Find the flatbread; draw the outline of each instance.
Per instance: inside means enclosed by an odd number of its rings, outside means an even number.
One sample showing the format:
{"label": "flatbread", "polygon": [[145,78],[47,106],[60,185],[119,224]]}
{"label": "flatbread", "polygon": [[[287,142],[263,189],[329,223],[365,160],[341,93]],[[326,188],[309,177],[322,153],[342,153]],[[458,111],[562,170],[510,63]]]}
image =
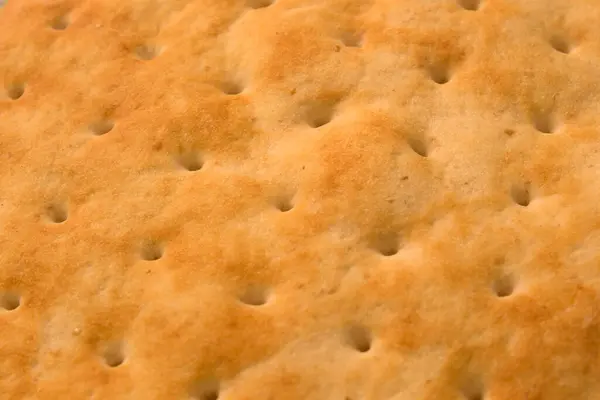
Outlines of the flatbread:
{"label": "flatbread", "polygon": [[600,400],[600,250],[600,68],[600,2],[594,0],[10,0],[0,10],[0,399],[400,400]]}

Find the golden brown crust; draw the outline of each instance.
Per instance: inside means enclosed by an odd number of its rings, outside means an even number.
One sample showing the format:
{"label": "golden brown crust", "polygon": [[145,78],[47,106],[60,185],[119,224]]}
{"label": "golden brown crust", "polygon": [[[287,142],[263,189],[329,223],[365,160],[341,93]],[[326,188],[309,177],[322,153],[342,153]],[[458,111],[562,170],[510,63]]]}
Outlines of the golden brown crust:
{"label": "golden brown crust", "polygon": [[274,0],[143,0],[10,0],[0,11],[0,292],[0,390],[3,399],[370,399],[545,400],[598,398],[599,354],[600,227],[599,186],[600,6],[596,0]]}

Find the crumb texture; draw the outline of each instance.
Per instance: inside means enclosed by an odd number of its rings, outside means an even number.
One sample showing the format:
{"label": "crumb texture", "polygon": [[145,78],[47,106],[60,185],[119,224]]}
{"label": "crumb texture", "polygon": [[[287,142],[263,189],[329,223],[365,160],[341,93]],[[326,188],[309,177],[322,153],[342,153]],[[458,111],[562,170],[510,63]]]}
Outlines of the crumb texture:
{"label": "crumb texture", "polygon": [[0,399],[185,400],[577,400],[600,399],[600,201],[600,2],[593,0],[0,0]]}

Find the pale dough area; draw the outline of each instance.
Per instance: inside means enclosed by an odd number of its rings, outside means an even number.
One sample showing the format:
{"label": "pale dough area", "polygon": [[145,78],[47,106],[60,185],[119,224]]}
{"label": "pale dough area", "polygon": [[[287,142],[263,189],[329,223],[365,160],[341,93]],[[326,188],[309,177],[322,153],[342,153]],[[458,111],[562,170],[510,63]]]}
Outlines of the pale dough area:
{"label": "pale dough area", "polygon": [[0,400],[600,400],[600,4],[599,0],[8,0],[0,10]]}

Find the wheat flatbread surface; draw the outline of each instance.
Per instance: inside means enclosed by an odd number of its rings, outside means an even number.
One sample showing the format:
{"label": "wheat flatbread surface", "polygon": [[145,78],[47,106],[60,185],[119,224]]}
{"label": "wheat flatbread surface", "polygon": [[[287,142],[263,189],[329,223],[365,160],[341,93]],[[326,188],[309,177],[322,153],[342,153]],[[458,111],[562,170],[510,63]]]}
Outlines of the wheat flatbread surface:
{"label": "wheat flatbread surface", "polygon": [[0,10],[0,393],[1,399],[400,400],[600,400],[600,201],[600,2],[589,0],[10,0]]}

